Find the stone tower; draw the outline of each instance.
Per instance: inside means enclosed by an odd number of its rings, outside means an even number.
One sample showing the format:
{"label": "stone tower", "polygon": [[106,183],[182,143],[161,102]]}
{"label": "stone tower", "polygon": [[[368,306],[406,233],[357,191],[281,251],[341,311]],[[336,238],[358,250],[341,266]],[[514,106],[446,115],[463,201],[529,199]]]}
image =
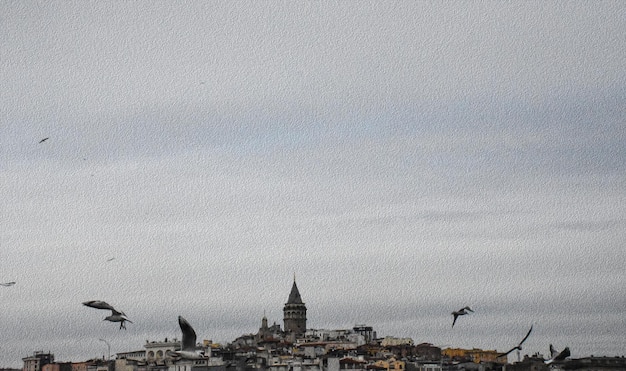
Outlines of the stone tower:
{"label": "stone tower", "polygon": [[285,303],[283,311],[284,313],[284,329],[285,333],[290,334],[296,337],[302,336],[306,330],[306,307],[302,300],[294,278],[293,284],[287,303]]}

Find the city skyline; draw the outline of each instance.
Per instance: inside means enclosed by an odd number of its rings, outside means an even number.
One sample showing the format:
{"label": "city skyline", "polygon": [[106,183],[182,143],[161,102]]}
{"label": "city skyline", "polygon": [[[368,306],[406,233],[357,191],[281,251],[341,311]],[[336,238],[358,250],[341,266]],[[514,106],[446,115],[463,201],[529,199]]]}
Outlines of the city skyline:
{"label": "city skyline", "polygon": [[[178,333],[178,315],[193,323],[199,337],[224,342],[258,328],[262,314],[279,323],[294,271],[307,309],[307,327],[347,328],[366,322],[380,334],[466,348],[509,350],[534,325],[523,351],[547,353],[551,342],[557,348],[570,347],[572,356],[621,355],[626,347],[625,249],[626,235],[626,110],[626,4],[616,1],[436,3],[405,1],[381,2],[123,2],[72,3],[68,2],[1,2],[0,114],[0,282],[16,284],[0,288],[0,365],[10,367],[34,350],[53,351],[59,359],[84,359],[103,352],[105,338],[114,352]],[[103,300],[127,314],[126,330],[103,319],[105,313],[81,305],[89,300]],[[452,312],[466,306],[475,311],[452,326]]]}
{"label": "city skyline", "polygon": [[[121,349],[114,351],[111,355],[119,353],[134,352],[142,349],[146,344],[163,339],[180,342],[182,339],[181,334],[161,334],[161,338],[146,339],[145,343],[128,349]],[[280,322],[286,319],[285,312],[292,308],[287,305],[294,302],[294,297],[298,297],[297,302],[302,300],[294,278],[289,296],[283,308],[283,317],[278,323],[281,327]],[[243,332],[234,338],[223,341],[215,341],[215,339],[208,337],[198,337],[198,343],[208,340],[225,346],[235,341],[238,337],[256,334],[260,328],[255,328],[248,332]],[[435,344],[425,339],[418,341],[410,337],[407,337],[413,341],[415,345],[422,343],[428,343],[441,348],[442,350],[446,348],[461,349],[480,349],[479,347],[471,346],[458,346],[454,344]],[[351,326],[345,326],[340,328],[324,327],[312,327],[306,326],[307,331],[338,330],[346,330],[360,326],[368,326],[371,324],[365,323],[355,323]],[[536,349],[532,351],[524,347],[524,351],[519,354],[531,356],[537,354],[543,355],[548,359],[546,355],[550,353],[546,350]],[[98,354],[84,359],[60,359],[56,358],[54,362],[81,362],[98,358]],[[376,338],[380,340],[388,337],[400,339],[406,339],[404,337],[393,334],[386,334]],[[585,357],[594,356],[594,354],[585,354],[584,350],[580,349],[576,353],[578,357]],[[111,352],[111,345],[108,340],[99,338],[98,341],[105,343],[107,348],[107,352]],[[42,349],[34,349],[33,352],[56,353],[49,349],[45,351]],[[484,348],[484,351],[502,351],[506,349]],[[268,319],[264,310],[262,318],[258,319],[258,323],[262,323],[263,319]],[[624,354],[618,354],[608,355],[608,353],[603,353],[603,355],[620,357]],[[452,312],[448,320],[453,321]],[[117,331],[123,337],[125,332]],[[374,333],[377,333],[375,326],[373,328]],[[508,362],[516,362],[512,358]],[[277,324],[277,321],[273,321],[273,325]],[[104,326],[111,327],[110,324]],[[113,327],[118,328],[115,324]],[[530,335],[530,330],[527,335]],[[511,336],[512,340],[515,337]]]}

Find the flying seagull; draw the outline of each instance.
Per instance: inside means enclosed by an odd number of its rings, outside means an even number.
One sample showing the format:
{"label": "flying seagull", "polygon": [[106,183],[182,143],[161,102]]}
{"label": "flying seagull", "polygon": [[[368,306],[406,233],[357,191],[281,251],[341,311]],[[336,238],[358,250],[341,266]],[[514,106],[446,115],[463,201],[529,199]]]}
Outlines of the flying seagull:
{"label": "flying seagull", "polygon": [[114,257],[107,259],[107,262],[110,262],[116,259],[117,258]]}
{"label": "flying seagull", "polygon": [[458,317],[459,316],[469,314],[469,312],[475,312],[468,306],[465,307],[460,309],[460,310],[452,312],[452,314],[454,317],[453,321],[452,326],[453,327]]}
{"label": "flying seagull", "polygon": [[49,137],[44,138],[42,139],[37,143],[42,143],[49,139]]}
{"label": "flying seagull", "polygon": [[8,282],[4,283],[0,283],[1,286],[9,287],[15,285],[16,282]]}
{"label": "flying seagull", "polygon": [[522,350],[522,344],[529,336],[533,328],[533,326],[532,324],[528,332],[524,338],[522,339],[518,345],[512,348],[506,352],[504,353],[499,354],[496,358],[499,358],[507,355],[513,351],[516,350]]}
{"label": "flying seagull", "polygon": [[559,352],[555,350],[552,344],[550,344],[549,347],[551,355],[551,359],[545,361],[544,360],[545,364],[550,364],[555,361],[561,361],[570,356],[571,354],[568,346],[563,351]]}
{"label": "flying seagull", "polygon": [[182,333],[181,350],[177,351],[170,351],[176,357],[187,359],[202,359],[207,358],[203,351],[198,351],[196,344],[196,340],[197,336],[194,330],[187,320],[185,320],[182,316],[178,316],[178,320]]}
{"label": "flying seagull", "polygon": [[124,312],[117,310],[109,304],[103,301],[94,300],[81,303],[86,306],[98,309],[112,310],[112,314],[103,319],[112,322],[120,322],[120,329],[126,329],[125,323],[126,321],[132,323],[125,314]]}

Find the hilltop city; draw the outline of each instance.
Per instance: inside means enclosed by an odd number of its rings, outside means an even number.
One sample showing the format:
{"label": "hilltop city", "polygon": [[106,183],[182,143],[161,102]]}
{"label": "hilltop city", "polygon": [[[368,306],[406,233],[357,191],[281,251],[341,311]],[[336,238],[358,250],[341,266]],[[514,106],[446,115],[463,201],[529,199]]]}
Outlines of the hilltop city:
{"label": "hilltop city", "polygon": [[[248,371],[413,371],[499,370],[510,371],[585,370],[626,370],[626,357],[588,357],[576,359],[569,359],[569,351],[551,359],[540,354],[528,355],[511,363],[507,355],[503,355],[494,350],[448,348],[442,349],[429,343],[414,344],[413,339],[390,337],[378,338],[373,328],[366,325],[356,325],[350,329],[323,330],[306,328],[307,310],[294,279],[288,299],[283,308],[283,328],[278,324],[269,325],[267,318],[263,316],[260,327],[255,334],[242,335],[227,345],[221,345],[207,340],[194,344],[198,351],[198,357],[180,357],[186,331],[191,331],[195,343],[195,334],[184,319],[180,319],[183,339],[165,339],[161,341],[146,341],[142,349],[118,353],[113,360],[110,354],[106,357],[78,362],[57,362],[51,352],[34,351],[32,355],[24,357],[22,371]],[[0,369],[0,371],[20,371],[12,369]]]}

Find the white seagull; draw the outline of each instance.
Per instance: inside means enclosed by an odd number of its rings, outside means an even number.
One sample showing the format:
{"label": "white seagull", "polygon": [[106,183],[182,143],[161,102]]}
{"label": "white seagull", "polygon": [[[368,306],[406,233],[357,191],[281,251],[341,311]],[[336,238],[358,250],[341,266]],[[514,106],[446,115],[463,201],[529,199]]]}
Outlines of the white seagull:
{"label": "white seagull", "polygon": [[475,312],[468,306],[465,307],[460,309],[460,310],[452,312],[452,314],[454,317],[453,321],[452,326],[453,327],[458,317],[459,316],[469,314],[469,312]]}
{"label": "white seagull", "polygon": [[544,360],[545,364],[550,364],[555,361],[561,361],[570,356],[571,354],[568,346],[563,351],[559,352],[555,350],[552,344],[550,344],[549,347],[551,355],[551,359],[545,361]]}
{"label": "white seagull", "polygon": [[86,306],[98,309],[112,310],[112,314],[103,319],[112,322],[120,322],[120,329],[126,329],[125,323],[126,321],[132,323],[125,314],[124,312],[116,310],[113,306],[103,301],[98,300],[94,300],[81,303]]}
{"label": "white seagull", "polygon": [[197,336],[194,330],[187,320],[185,320],[182,316],[178,316],[178,320],[182,333],[181,350],[177,351],[172,351],[169,353],[176,357],[186,359],[203,359],[207,358],[204,353],[204,351],[198,349],[196,345],[196,340]]}
{"label": "white seagull", "polygon": [[499,354],[496,358],[500,358],[500,357],[508,355],[508,354],[517,349],[518,350],[522,350],[522,344],[529,336],[533,328],[533,326],[532,324],[528,332],[524,338],[522,339],[518,345],[512,348],[506,352],[504,353]]}

